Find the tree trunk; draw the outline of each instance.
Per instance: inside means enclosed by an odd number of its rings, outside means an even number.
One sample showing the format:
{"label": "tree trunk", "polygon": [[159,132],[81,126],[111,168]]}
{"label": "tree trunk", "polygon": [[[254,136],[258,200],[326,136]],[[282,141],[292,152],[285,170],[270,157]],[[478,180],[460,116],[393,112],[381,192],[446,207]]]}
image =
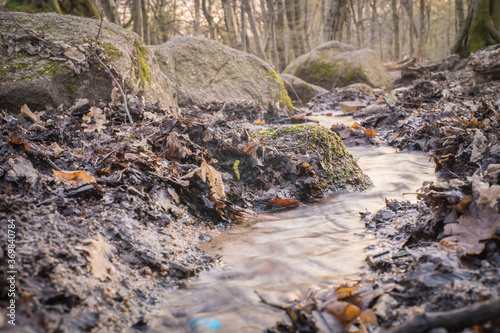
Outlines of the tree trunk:
{"label": "tree trunk", "polygon": [[241,45],[238,41],[238,35],[235,15],[232,4],[231,4],[230,0],[222,0],[222,4],[224,12],[225,21],[229,39],[231,46],[236,49],[241,49]]}
{"label": "tree trunk", "polygon": [[243,1],[242,1],[240,9],[241,17],[241,35],[242,51],[247,52],[248,52],[247,44],[247,40],[245,18],[245,10],[244,6]]}
{"label": "tree trunk", "polygon": [[285,34],[284,11],[284,0],[277,0],[276,5],[276,37],[277,51],[279,62],[278,69],[280,73],[285,69],[286,65],[285,44]]}
{"label": "tree trunk", "polygon": [[293,0],[294,6],[294,23],[295,29],[293,30],[294,34],[294,38],[297,39],[297,44],[298,48],[296,50],[296,56],[299,56],[305,53],[305,49],[304,26],[303,22],[304,12],[304,2],[301,0]]}
{"label": "tree trunk", "polygon": [[419,11],[420,9],[419,23],[420,23],[419,27],[418,46],[417,57],[421,60],[425,58],[425,0],[420,0],[420,6]]}
{"label": "tree trunk", "polygon": [[378,1],[374,0],[371,3],[371,20],[370,39],[370,45],[371,49],[375,50],[375,40],[376,42],[375,35],[375,29],[377,25],[377,2]]}
{"label": "tree trunk", "polygon": [[266,56],[263,47],[261,40],[260,35],[255,19],[249,0],[242,0],[242,3],[244,7],[244,9],[247,14],[248,19],[253,36],[257,54],[262,59],[266,60]]}
{"label": "tree trunk", "polygon": [[206,1],[207,0],[202,0],[202,10],[206,20],[207,20],[208,25],[209,29],[209,35],[211,39],[215,39],[215,33],[213,17],[211,15],[209,6],[207,6]]}
{"label": "tree trunk", "polygon": [[120,24],[119,19],[119,17],[116,4],[115,4],[114,0],[102,0],[102,4],[104,12],[108,21],[112,22],[113,23]]}
{"label": "tree trunk", "polygon": [[461,32],[464,27],[465,19],[464,9],[464,5],[463,0],[455,0],[456,23],[456,29],[457,35]]}
{"label": "tree trunk", "polygon": [[276,17],[276,12],[273,0],[268,0],[268,6],[270,10],[271,20],[271,31],[272,51],[271,49],[272,61],[274,66],[276,70],[279,70],[279,65],[277,48],[276,35],[276,23],[275,25]]}
{"label": "tree trunk", "polygon": [[409,47],[410,49],[409,54],[413,56],[415,52],[414,43],[414,39],[416,27],[415,26],[413,18],[413,1],[411,0],[407,0],[403,2],[403,4],[407,13],[409,21]]}
{"label": "tree trunk", "polygon": [[99,12],[94,4],[91,0],[79,0],[67,1],[63,3],[59,3],[58,0],[8,0],[5,6],[7,7],[11,4],[18,8],[21,4],[25,9],[27,11],[34,11],[32,12],[47,11],[54,12],[60,14],[71,14],[77,16],[89,17],[99,19],[101,18]]}
{"label": "tree trunk", "polygon": [[347,0],[329,0],[327,9],[323,31],[322,40],[323,43],[340,38],[342,30],[342,27],[345,21],[346,15],[346,10]]}
{"label": "tree trunk", "polygon": [[132,5],[131,11],[133,19],[133,31],[138,34],[142,39],[143,37],[143,22],[142,7],[141,0],[133,0]]}
{"label": "tree trunk", "polygon": [[[353,0],[349,0],[350,5],[351,9],[352,20],[354,23],[356,31],[357,42],[358,46],[362,47],[361,46],[360,27],[359,20],[357,20],[356,15],[356,13],[354,7]],[[349,33],[349,28],[348,31]]]}
{"label": "tree trunk", "polygon": [[200,0],[194,0],[194,13],[195,11],[194,18],[194,25],[193,30],[194,36],[199,36],[200,34],[200,26],[201,16],[200,9],[201,5]]}
{"label": "tree trunk", "polygon": [[141,0],[142,19],[143,25],[143,37],[144,43],[148,45],[151,44],[150,39],[149,16],[148,18],[147,1],[149,0]]}
{"label": "tree trunk", "polygon": [[397,4],[398,4],[397,0],[393,0],[391,1],[392,13],[393,24],[394,36],[394,60],[398,60],[400,57],[400,48],[399,37],[400,39],[399,32],[399,19],[398,8]]}
{"label": "tree trunk", "polygon": [[473,53],[484,47],[500,43],[500,0],[473,0],[470,5],[468,14],[464,24],[464,28],[453,49],[453,53],[458,53],[461,57],[466,57],[471,53]]}

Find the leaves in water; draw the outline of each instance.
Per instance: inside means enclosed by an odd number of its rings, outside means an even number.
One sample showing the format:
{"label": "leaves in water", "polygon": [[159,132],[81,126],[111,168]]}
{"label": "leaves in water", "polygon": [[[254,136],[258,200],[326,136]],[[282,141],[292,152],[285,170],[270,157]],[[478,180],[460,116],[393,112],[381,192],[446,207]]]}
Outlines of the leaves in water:
{"label": "leaves in water", "polygon": [[97,235],[97,240],[93,239],[86,239],[82,242],[86,245],[74,247],[77,250],[84,251],[88,253],[87,259],[90,265],[92,274],[97,278],[102,281],[107,281],[105,280],[112,277],[108,274],[114,269],[113,265],[109,259],[116,250],[115,247],[105,242],[105,241],[101,235]]}
{"label": "leaves in water", "polygon": [[221,199],[221,198],[225,197],[225,193],[224,186],[221,174],[214,168],[203,160],[201,166],[200,165],[201,176],[200,176],[204,183],[208,179],[210,183],[211,191],[212,196],[217,200]]}
{"label": "leaves in water", "polygon": [[78,185],[78,186],[87,184],[96,183],[96,179],[91,175],[84,171],[61,171],[53,170],[54,176],[57,183],[59,183],[64,180],[73,185]]}
{"label": "leaves in water", "polygon": [[330,314],[335,317],[347,328],[348,328],[353,321],[360,315],[361,309],[358,307],[349,303],[340,301],[335,301],[326,306],[324,311]]}

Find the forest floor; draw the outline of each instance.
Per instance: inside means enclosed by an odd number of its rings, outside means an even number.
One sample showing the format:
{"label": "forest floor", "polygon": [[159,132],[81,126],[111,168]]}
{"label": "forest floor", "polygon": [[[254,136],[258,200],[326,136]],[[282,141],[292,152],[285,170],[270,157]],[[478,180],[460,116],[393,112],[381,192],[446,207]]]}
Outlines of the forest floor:
{"label": "forest floor", "polygon": [[[8,314],[0,316],[0,327],[17,332],[65,332],[146,329],[144,318],[161,300],[165,288],[183,287],[187,279],[216,264],[220,260],[199,250],[196,243],[209,241],[231,222],[262,212],[319,200],[329,191],[365,189],[371,185],[369,179],[354,169],[325,184],[317,174],[336,161],[327,161],[321,152],[311,153],[308,144],[325,134],[305,125],[284,139],[265,131],[264,123],[306,123],[305,116],[290,117],[281,111],[252,104],[216,103],[181,109],[182,118],[174,118],[157,106],[135,100],[129,104],[136,126],[125,123],[122,105],[78,101],[73,107],[35,112],[23,107],[19,115],[3,113],[0,128],[0,218],[12,227],[16,248],[9,252],[9,238],[4,234],[0,261],[2,280],[11,264],[16,271],[15,326],[7,324]],[[416,81],[412,87],[397,91],[397,99],[373,98],[361,92],[336,89],[312,101],[311,114],[329,113],[346,101],[365,101],[369,107],[351,114],[359,121],[350,127],[338,125],[331,128],[349,145],[376,145],[383,141],[399,149],[422,150],[434,159],[441,182],[425,184],[418,192],[418,204],[387,200],[387,208],[362,216],[369,232],[374,233],[381,243],[367,257],[367,264],[374,269],[357,284],[324,290],[296,303],[276,305],[286,310],[291,321],[277,325],[272,331],[339,332],[348,329],[371,332],[399,325],[416,314],[466,307],[467,318],[475,317],[484,332],[494,332],[497,324],[467,308],[475,303],[489,306],[478,310],[483,314],[495,308],[500,293],[500,217],[498,213],[500,141],[498,135],[500,82],[481,82],[468,72],[450,77],[440,72]],[[2,283],[0,293],[2,312],[10,302],[9,285]],[[249,134],[260,130],[265,139]],[[460,332],[463,326],[448,329]]]}
{"label": "forest floor", "polygon": [[[357,121],[351,126],[333,125],[331,129],[339,134],[347,145],[376,145],[384,141],[400,150],[416,150],[426,152],[435,163],[439,182],[425,182],[417,192],[418,203],[386,199],[386,207],[376,212],[360,213],[369,233],[373,233],[380,244],[369,249],[366,262],[373,269],[356,283],[318,291],[307,298],[290,304],[270,304],[285,310],[290,319],[269,330],[275,332],[386,332],[434,332],[500,332],[500,217],[499,210],[500,139],[499,135],[500,81],[485,81],[468,70],[459,73],[431,73],[416,81],[410,87],[397,90],[397,100],[381,98],[367,108],[351,113]],[[314,99],[312,108],[315,113],[325,114],[347,101],[367,101],[365,97],[338,89]]]}

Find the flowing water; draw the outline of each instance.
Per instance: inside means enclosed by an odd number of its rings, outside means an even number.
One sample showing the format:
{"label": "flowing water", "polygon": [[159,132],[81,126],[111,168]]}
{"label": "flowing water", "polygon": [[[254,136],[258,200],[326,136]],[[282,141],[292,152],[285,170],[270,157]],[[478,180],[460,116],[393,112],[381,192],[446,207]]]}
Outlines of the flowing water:
{"label": "flowing water", "polygon": [[[225,232],[219,237],[206,244],[205,250],[212,254],[222,254],[223,266],[204,273],[193,281],[184,289],[170,291],[151,319],[155,332],[261,332],[286,316],[283,312],[262,303],[255,291],[271,302],[286,302],[306,296],[310,291],[355,279],[366,269],[365,260],[367,247],[375,242],[371,235],[365,233],[359,212],[369,211],[374,212],[384,206],[384,198],[414,201],[415,196],[410,194],[420,187],[423,181],[434,179],[434,165],[424,153],[396,152],[394,148],[386,146],[374,147],[350,147],[350,152],[356,157],[361,168],[373,181],[374,187],[364,192],[345,193],[329,196],[319,203],[304,205],[296,209],[272,214],[264,219],[246,222]],[[321,117],[320,122],[326,126],[342,121],[347,124],[353,120],[349,117]]]}

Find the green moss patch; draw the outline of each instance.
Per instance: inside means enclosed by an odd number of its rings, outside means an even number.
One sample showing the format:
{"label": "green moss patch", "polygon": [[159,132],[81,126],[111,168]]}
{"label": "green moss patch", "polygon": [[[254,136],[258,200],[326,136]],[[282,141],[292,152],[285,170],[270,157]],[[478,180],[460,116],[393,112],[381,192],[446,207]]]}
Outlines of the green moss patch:
{"label": "green moss patch", "polygon": [[135,73],[136,77],[140,79],[141,83],[141,89],[145,88],[147,84],[151,84],[151,80],[150,71],[147,62],[146,56],[148,51],[146,47],[142,45],[139,39],[136,39],[134,43],[134,49],[135,57],[134,61]]}
{"label": "green moss patch", "polygon": [[109,59],[109,61],[116,61],[120,59],[123,55],[123,53],[117,48],[112,44],[108,42],[101,42],[103,43],[99,43],[99,45],[104,51],[106,55]]}
{"label": "green moss patch", "polygon": [[318,174],[320,184],[325,187],[331,187],[338,188],[347,185],[357,188],[366,188],[370,186],[371,182],[368,177],[364,175],[354,159],[345,146],[340,138],[335,133],[324,127],[319,125],[298,125],[278,128],[271,128],[251,134],[255,137],[264,137],[268,140],[272,140],[277,145],[293,142],[301,145],[308,155],[318,153],[321,157],[322,170]]}
{"label": "green moss patch", "polygon": [[275,96],[275,100],[279,102],[279,107],[288,109],[290,113],[293,113],[293,105],[285,87],[285,86],[279,75],[273,70],[266,72],[266,75],[274,79],[278,82],[279,86],[278,90],[275,92],[269,91],[270,94]]}

